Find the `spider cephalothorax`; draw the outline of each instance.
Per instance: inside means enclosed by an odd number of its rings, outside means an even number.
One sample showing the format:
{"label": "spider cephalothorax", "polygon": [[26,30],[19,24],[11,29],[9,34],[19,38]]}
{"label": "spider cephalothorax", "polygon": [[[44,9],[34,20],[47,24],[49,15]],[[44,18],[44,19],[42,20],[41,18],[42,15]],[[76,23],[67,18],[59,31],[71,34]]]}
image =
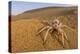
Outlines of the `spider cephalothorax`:
{"label": "spider cephalothorax", "polygon": [[[37,34],[39,35],[41,33],[45,30],[46,30],[46,33],[43,39],[43,43],[45,43],[47,39],[48,34],[51,32],[57,30],[55,31],[59,34],[61,34],[62,42],[63,46],[64,44],[64,39],[68,40],[67,36],[63,29],[61,28],[65,27],[73,31],[73,29],[67,26],[62,24],[58,19],[55,19],[51,22],[46,22],[47,25],[45,26],[39,31],[38,32]],[[56,34],[56,36],[57,36],[57,35]]]}

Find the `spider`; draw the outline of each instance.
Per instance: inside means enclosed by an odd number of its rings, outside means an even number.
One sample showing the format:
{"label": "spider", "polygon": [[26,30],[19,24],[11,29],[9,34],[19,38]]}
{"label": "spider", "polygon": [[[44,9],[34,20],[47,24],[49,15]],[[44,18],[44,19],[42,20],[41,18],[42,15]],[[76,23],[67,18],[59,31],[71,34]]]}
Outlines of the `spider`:
{"label": "spider", "polygon": [[[75,30],[71,28],[66,25],[62,24],[58,19],[55,19],[51,22],[46,21],[48,22],[44,22],[46,23],[46,27],[45,25],[42,29],[40,29],[37,34],[38,35],[44,31],[46,30],[46,31],[45,35],[43,39],[43,43],[45,43],[47,39],[47,37],[49,33],[50,32],[55,31],[59,34],[61,34],[61,41],[64,46],[64,39],[68,40],[68,38],[66,34],[62,28],[65,27],[73,31]],[[56,36],[57,36],[57,35],[56,34]]]}

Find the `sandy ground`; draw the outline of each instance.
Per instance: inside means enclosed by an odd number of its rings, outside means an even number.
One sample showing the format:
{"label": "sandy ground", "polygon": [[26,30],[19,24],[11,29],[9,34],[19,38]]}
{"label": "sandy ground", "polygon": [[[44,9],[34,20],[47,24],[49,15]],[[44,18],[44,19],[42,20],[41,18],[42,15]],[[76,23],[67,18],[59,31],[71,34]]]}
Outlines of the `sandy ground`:
{"label": "sandy ground", "polygon": [[[47,50],[62,49],[68,49],[77,48],[77,36],[76,38],[77,34],[75,30],[75,32],[71,31],[68,29],[64,29],[70,42],[70,45],[66,44],[67,43],[65,40],[65,46],[64,47],[66,48],[63,48],[63,47],[57,39],[56,41],[56,39],[53,34],[53,39],[52,37],[49,33],[47,40],[47,41],[45,45],[43,45],[43,41],[40,35],[37,36],[36,33],[37,35],[38,30],[44,26],[44,25],[39,22],[39,20],[35,20],[31,19],[29,20],[21,20],[13,22],[12,23],[12,33],[11,31],[12,37],[11,36],[12,41],[11,39],[12,43],[12,51],[15,52],[30,51],[38,51]],[[44,31],[42,36],[44,36],[44,35],[46,31]]]}

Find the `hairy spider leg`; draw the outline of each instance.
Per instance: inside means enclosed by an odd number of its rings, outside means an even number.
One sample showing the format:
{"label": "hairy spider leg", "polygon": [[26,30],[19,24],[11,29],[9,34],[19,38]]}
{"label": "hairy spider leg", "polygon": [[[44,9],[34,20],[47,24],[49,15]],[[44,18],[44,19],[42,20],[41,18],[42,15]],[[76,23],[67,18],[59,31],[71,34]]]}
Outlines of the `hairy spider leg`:
{"label": "hairy spider leg", "polygon": [[63,30],[60,29],[60,31],[62,35],[62,41],[64,46],[64,39],[66,39],[69,46],[69,43],[68,38],[66,34]]}
{"label": "hairy spider leg", "polygon": [[46,42],[49,31],[53,28],[51,27],[50,26],[47,30],[47,31],[44,37],[44,44]]}
{"label": "hairy spider leg", "polygon": [[64,35],[62,31],[62,40],[64,46]]}
{"label": "hairy spider leg", "polygon": [[36,34],[38,35],[39,34],[46,29],[50,27],[48,26],[47,26],[43,28]]}
{"label": "hairy spider leg", "polygon": [[72,31],[76,31],[70,27],[66,25],[61,26],[64,27],[65,27],[71,30]]}
{"label": "hairy spider leg", "polygon": [[68,38],[65,32],[63,30],[64,36],[64,37],[68,42]]}
{"label": "hairy spider leg", "polygon": [[63,44],[59,39],[55,33],[55,36],[56,38],[63,47],[64,48],[65,48]]}
{"label": "hairy spider leg", "polygon": [[58,29],[62,37],[62,42],[64,46],[64,35],[63,30],[59,29]]}
{"label": "hairy spider leg", "polygon": [[65,32],[64,33],[64,37],[67,41],[69,47],[70,47],[70,43],[67,36]]}

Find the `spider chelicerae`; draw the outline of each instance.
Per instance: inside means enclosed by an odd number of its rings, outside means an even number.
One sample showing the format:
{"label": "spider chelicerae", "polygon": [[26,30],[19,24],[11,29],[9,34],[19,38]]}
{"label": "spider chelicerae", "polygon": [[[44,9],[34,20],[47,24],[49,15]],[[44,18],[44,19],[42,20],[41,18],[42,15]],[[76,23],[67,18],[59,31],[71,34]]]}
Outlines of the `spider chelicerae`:
{"label": "spider chelicerae", "polygon": [[[46,43],[47,37],[50,32],[55,31],[58,33],[56,34],[61,34],[61,43],[62,41],[63,47],[64,45],[64,39],[68,41],[68,38],[64,30],[63,31],[63,27],[65,27],[73,31],[75,30],[73,29],[68,26],[61,23],[58,19],[54,19],[52,22],[48,22],[48,21],[45,22],[47,25],[43,27],[43,28],[38,31],[37,35],[41,35],[39,34],[41,33],[46,30],[46,31],[45,35],[43,39],[43,43]],[[60,36],[60,35],[56,35],[57,37]]]}

